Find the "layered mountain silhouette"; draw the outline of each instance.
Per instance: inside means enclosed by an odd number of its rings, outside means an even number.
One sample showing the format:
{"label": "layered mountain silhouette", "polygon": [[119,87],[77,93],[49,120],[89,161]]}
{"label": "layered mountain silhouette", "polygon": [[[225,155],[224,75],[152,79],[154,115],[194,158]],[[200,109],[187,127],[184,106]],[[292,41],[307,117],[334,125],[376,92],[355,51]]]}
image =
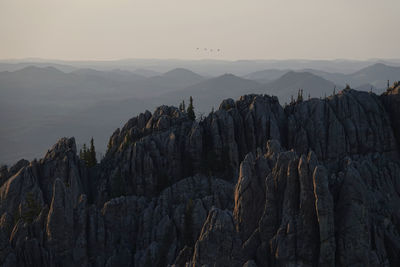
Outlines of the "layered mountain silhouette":
{"label": "layered mountain silhouette", "polygon": [[[397,80],[400,72],[400,67],[391,66],[381,63],[376,63],[354,72],[348,74],[336,72],[329,72],[321,70],[307,68],[294,71],[297,72],[304,72],[311,73],[334,83],[339,87],[344,87],[347,83],[353,88],[364,87],[368,85],[378,89],[382,92],[387,89],[387,80],[391,83]],[[271,69],[251,73],[245,76],[251,79],[257,80],[263,83],[267,83],[278,78],[291,71],[287,69],[283,70]]]}
{"label": "layered mountain silhouette", "polygon": [[211,106],[217,108],[222,100],[230,96],[236,98],[246,93],[258,93],[262,92],[266,93],[265,87],[254,81],[241,78],[231,74],[223,74],[225,75],[205,80],[201,82],[183,89],[168,93],[160,97],[166,104],[175,104],[177,99],[188,100],[191,95],[196,100],[196,107],[198,111],[203,113],[211,110]]}
{"label": "layered mountain silhouette", "polygon": [[387,81],[397,81],[400,74],[400,67],[394,67],[386,65],[381,63],[376,64],[372,65],[352,74],[352,82],[360,84],[367,83],[371,84],[376,87],[382,88],[386,88]]}
{"label": "layered mountain silhouette", "polygon": [[151,77],[149,79],[151,83],[155,83],[158,86],[165,86],[167,85],[169,87],[178,89],[179,88],[185,88],[185,87],[193,85],[200,82],[205,79],[200,75],[195,73],[189,70],[181,68],[177,68],[163,74],[163,75]]}
{"label": "layered mountain silhouette", "polygon": [[264,70],[251,73],[248,74],[244,76],[245,78],[256,81],[263,84],[266,84],[275,80],[279,78],[291,70],[270,69],[268,70]]}
{"label": "layered mountain silhouette", "polygon": [[[98,150],[104,154],[109,133],[124,121],[145,109],[153,110],[157,106],[164,104],[177,105],[184,100],[188,103],[189,96],[194,96],[195,110],[198,114],[208,114],[212,108],[216,109],[222,100],[228,98],[236,98],[242,95],[253,93],[277,95],[281,104],[289,103],[292,95],[296,100],[299,89],[303,89],[303,98],[314,97],[318,98],[331,95],[336,85],[336,92],[343,88],[348,84],[353,88],[380,93],[386,90],[387,80],[393,81],[398,73],[398,67],[391,67],[380,63],[348,74],[329,72],[325,70],[310,69],[291,71],[287,68],[258,71],[241,77],[229,74],[212,77],[201,75],[184,68],[178,68],[162,73],[144,68],[149,66],[133,66],[129,71],[120,66],[111,65],[109,70],[100,64],[98,69],[88,68],[89,63],[80,63],[76,66],[69,66],[62,63],[41,63],[30,66],[26,63],[14,64],[0,64],[15,71],[0,72],[0,122],[3,126],[0,130],[0,144],[3,150],[0,154],[0,163],[10,164],[23,157],[30,159],[37,157],[64,133],[75,136],[79,147],[93,136],[99,143]],[[254,64],[262,64],[249,61],[231,63],[235,66],[246,66],[250,68]],[[200,62],[208,65],[210,69],[220,66],[215,62]],[[94,134],[90,129],[97,129]]]}
{"label": "layered mountain silhouette", "polygon": [[335,88],[338,87],[334,83],[324,79],[311,73],[305,72],[296,72],[290,71],[285,74],[276,80],[266,85],[270,94],[276,95],[280,99],[289,103],[291,97],[297,98],[297,94],[298,90],[303,90],[304,97],[308,97],[308,95],[315,97],[332,94]]}
{"label": "layered mountain silhouette", "polygon": [[342,85],[348,84],[355,88],[367,85],[370,85],[382,92],[387,89],[387,81],[389,80],[390,83],[397,80],[400,73],[400,67],[389,66],[382,63],[377,63],[350,74],[334,73],[322,72],[324,71],[308,70],[311,72],[319,76],[336,83]]}

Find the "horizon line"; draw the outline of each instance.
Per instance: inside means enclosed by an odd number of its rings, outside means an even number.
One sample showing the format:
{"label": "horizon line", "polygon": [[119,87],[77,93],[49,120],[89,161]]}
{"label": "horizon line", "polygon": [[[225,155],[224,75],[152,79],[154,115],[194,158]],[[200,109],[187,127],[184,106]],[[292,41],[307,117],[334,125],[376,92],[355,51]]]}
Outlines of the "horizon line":
{"label": "horizon line", "polygon": [[126,58],[104,59],[60,59],[52,58],[30,57],[24,57],[22,58],[0,58],[0,62],[7,63],[5,62],[11,63],[39,61],[43,61],[48,62],[52,61],[67,62],[76,62],[74,63],[83,62],[111,62],[134,61],[140,60],[149,61],[208,61],[231,62],[251,61],[255,62],[260,61],[277,61],[275,62],[284,61],[353,61],[357,62],[378,61],[400,61],[400,58],[392,57],[394,58],[368,58],[364,59],[350,58],[298,58],[276,59],[265,59],[261,58],[257,59],[226,59],[204,58],[189,58],[185,59],[179,58]]}

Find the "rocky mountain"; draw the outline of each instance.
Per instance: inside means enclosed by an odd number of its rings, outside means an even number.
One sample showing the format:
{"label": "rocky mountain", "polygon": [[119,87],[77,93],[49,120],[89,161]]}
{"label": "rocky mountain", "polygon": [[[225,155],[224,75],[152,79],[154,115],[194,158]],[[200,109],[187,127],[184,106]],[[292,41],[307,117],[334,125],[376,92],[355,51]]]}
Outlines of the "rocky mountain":
{"label": "rocky mountain", "polygon": [[0,262],[2,266],[398,266],[400,262],[400,166],[399,158],[400,124],[398,119],[400,88],[396,85],[383,95],[347,89],[327,98],[295,102],[283,108],[276,97],[265,95],[244,95],[237,100],[225,99],[218,109],[200,120],[192,121],[187,114],[172,106],[160,106],[152,113],[147,111],[131,119],[110,137],[107,153],[102,161],[94,167],[88,167],[77,155],[75,138],[61,138],[40,160],[20,161],[10,168],[0,167]]}

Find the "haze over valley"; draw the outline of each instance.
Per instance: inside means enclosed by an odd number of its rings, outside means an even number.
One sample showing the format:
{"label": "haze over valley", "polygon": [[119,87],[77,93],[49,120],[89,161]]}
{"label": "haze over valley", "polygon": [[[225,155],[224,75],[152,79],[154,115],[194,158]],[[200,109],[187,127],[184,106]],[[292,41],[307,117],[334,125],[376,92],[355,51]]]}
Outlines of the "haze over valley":
{"label": "haze over valley", "polygon": [[[11,164],[21,158],[31,159],[41,157],[50,145],[63,135],[75,136],[79,147],[93,136],[100,154],[104,154],[109,135],[125,121],[145,110],[153,111],[157,106],[165,104],[178,106],[181,101],[188,101],[191,95],[194,99],[195,111],[199,116],[208,114],[213,108],[217,110],[222,100],[229,98],[237,99],[242,95],[252,93],[274,95],[278,97],[281,104],[289,103],[292,96],[296,98],[299,89],[303,89],[304,97],[324,97],[342,89],[348,84],[353,88],[380,93],[386,90],[387,80],[393,81],[400,76],[400,63],[396,61],[386,63],[346,61],[303,61],[303,65],[296,61],[252,61],[240,62],[218,61],[180,61],[180,65],[176,61],[160,60],[157,65],[165,68],[149,68],[157,63],[153,60],[132,60],[129,64],[121,62],[109,62],[103,64],[94,62],[46,62],[0,63],[0,122],[2,126],[0,130],[0,163]],[[325,70],[340,68],[344,65],[343,69],[349,69],[348,73],[330,72]],[[224,73],[225,69],[232,71],[234,74]],[[179,66],[191,67],[197,72]],[[246,70],[257,70],[252,72],[247,73]]]}

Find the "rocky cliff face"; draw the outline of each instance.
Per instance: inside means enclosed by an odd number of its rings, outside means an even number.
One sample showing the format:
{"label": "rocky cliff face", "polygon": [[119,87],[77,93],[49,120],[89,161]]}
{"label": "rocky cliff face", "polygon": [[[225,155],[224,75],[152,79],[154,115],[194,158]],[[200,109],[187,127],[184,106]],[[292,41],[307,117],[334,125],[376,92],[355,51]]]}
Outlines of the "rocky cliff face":
{"label": "rocky cliff face", "polygon": [[161,106],[153,114],[147,111],[132,119],[121,129],[116,130],[110,139],[108,152],[99,165],[88,169],[77,155],[74,138],[63,138],[49,150],[42,160],[29,162],[21,161],[11,168],[1,167],[0,172],[0,261],[2,266],[293,266],[400,266],[400,169],[398,149],[400,123],[397,119],[399,87],[381,96],[347,89],[323,100],[315,99],[281,107],[276,98],[263,95],[246,95],[236,101],[229,99],[222,102],[219,109],[198,121],[191,121],[185,113],[173,107]]}

